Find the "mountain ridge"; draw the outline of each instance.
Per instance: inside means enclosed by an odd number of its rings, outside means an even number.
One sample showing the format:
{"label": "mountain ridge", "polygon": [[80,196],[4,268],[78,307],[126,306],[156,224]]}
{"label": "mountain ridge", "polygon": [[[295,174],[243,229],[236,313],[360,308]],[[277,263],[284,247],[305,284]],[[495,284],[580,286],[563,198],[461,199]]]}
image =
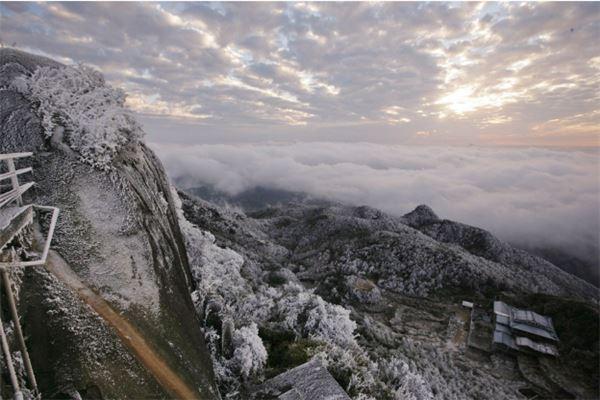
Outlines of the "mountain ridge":
{"label": "mountain ridge", "polygon": [[[339,305],[350,311],[350,318],[357,323],[356,333],[359,347],[354,356],[358,360],[368,358],[379,363],[407,362],[419,383],[413,387],[415,398],[435,398],[443,393],[446,399],[487,398],[509,399],[520,398],[518,388],[527,385],[540,396],[586,398],[595,391],[591,370],[581,379],[570,377],[568,370],[584,355],[572,356],[570,346],[560,350],[567,353],[561,364],[552,362],[544,367],[563,380],[556,381],[542,372],[529,372],[528,379],[519,372],[520,362],[495,353],[485,362],[462,344],[468,323],[459,304],[464,299],[489,307],[496,297],[526,307],[533,305],[538,312],[550,313],[558,323],[559,335],[570,345],[577,342],[578,349],[590,349],[589,343],[595,343],[585,357],[587,367],[592,366],[598,358],[597,338],[564,328],[574,323],[570,316],[556,312],[557,308],[575,307],[582,313],[590,312],[592,324],[598,324],[597,293],[594,287],[541,259],[512,248],[481,229],[439,219],[428,206],[422,206],[403,217],[394,217],[367,206],[287,204],[244,213],[240,208],[221,207],[179,190],[184,218],[199,229],[210,233],[212,247],[235,252],[239,273],[235,279],[244,289],[236,285],[237,297],[248,298],[245,302],[253,303],[271,288],[281,288],[283,300],[288,286],[301,285],[330,304]],[[384,377],[351,362],[345,367],[333,362],[329,368],[341,385],[353,396],[363,392],[350,383],[354,379],[373,379],[377,382],[386,382]],[[281,348],[269,329],[281,329],[281,323],[264,317],[257,318],[259,334],[269,352]],[[424,229],[439,224],[448,225],[455,234],[440,236],[440,242],[433,237],[437,231]],[[196,260],[197,274],[210,282],[210,265]],[[217,303],[216,310],[227,308],[230,301],[224,292],[209,301]],[[388,398],[389,392],[374,385],[365,392],[376,398]],[[492,362],[506,363],[507,368],[493,374],[489,369]],[[469,371],[486,370],[488,375],[474,379]],[[222,318],[233,318],[235,327],[245,321],[224,313]],[[311,338],[300,330],[295,341]],[[527,379],[548,382],[539,387]],[[430,394],[431,387],[438,387],[437,395]],[[218,350],[213,350],[217,360],[221,356]],[[538,359],[521,361],[537,364]],[[471,253],[458,244],[470,247]],[[558,275],[550,279],[544,275]]]}
{"label": "mountain ridge", "polygon": [[[397,216],[407,218],[407,224],[431,236],[441,235],[442,232],[434,233],[431,227],[427,228],[425,222],[437,222],[436,227],[469,231],[474,240],[476,235],[481,245],[494,246],[500,246],[495,250],[489,249],[488,257],[493,261],[502,253],[505,257],[508,251],[507,245],[513,249],[509,252],[523,251],[529,255],[541,258],[566,272],[579,278],[597,287],[600,285],[598,274],[594,271],[598,266],[566,253],[559,249],[553,248],[530,248],[526,244],[509,242],[497,238],[490,232],[483,229],[466,224],[446,219],[440,219],[428,205],[420,205],[407,214]],[[190,194],[203,199],[221,207],[237,207],[247,213],[255,212],[266,208],[293,203],[320,205],[324,206],[337,204],[344,205],[342,202],[323,199],[306,194],[281,189],[259,186],[245,190],[235,195],[231,195],[220,191],[211,185],[190,184],[187,179],[179,177],[179,181],[175,182],[176,186]],[[410,221],[411,218],[425,218],[426,221],[418,222]],[[361,207],[360,205],[352,205],[356,207]],[[189,181],[195,181],[190,177]],[[494,251],[499,253],[494,255]]]}

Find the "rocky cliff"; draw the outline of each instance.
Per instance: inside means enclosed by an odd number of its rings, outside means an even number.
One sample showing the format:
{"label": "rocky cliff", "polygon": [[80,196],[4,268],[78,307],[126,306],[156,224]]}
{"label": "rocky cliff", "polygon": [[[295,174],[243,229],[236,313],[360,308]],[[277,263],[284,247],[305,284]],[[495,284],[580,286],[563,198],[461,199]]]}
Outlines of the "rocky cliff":
{"label": "rocky cliff", "polygon": [[[32,202],[60,207],[61,213],[52,247],[85,285],[100,295],[138,331],[142,333],[146,342],[177,376],[201,398],[218,398],[211,363],[190,296],[195,284],[190,275],[186,251],[174,207],[168,180],[160,162],[141,140],[141,129],[122,106],[123,96],[106,84],[98,73],[85,70],[69,69],[51,60],[10,49],[0,49],[0,153],[33,151],[32,174],[37,186],[31,197]],[[172,397],[173,393],[157,382],[156,377],[130,350],[124,340],[65,283],[43,268],[30,268],[22,276],[20,309],[31,355],[44,398],[63,398],[76,392],[85,398],[151,398]]]}

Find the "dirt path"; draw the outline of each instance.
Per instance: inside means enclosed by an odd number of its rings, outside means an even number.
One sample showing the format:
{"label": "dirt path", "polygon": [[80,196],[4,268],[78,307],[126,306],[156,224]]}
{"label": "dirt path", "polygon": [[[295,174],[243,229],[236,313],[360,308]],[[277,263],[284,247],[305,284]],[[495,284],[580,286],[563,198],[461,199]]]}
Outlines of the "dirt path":
{"label": "dirt path", "polygon": [[462,326],[458,329],[456,334],[452,340],[457,347],[462,347],[466,346],[467,338],[469,327],[470,314],[469,310],[462,308],[457,309],[456,314],[457,318],[462,322]]}
{"label": "dirt path", "polygon": [[75,291],[83,301],[91,306],[116,332],[125,345],[154,377],[157,381],[173,398],[182,399],[199,399],[199,393],[187,385],[152,348],[145,340],[141,333],[121,315],[117,312],[101,297],[85,285],[58,253],[50,251],[45,268]]}

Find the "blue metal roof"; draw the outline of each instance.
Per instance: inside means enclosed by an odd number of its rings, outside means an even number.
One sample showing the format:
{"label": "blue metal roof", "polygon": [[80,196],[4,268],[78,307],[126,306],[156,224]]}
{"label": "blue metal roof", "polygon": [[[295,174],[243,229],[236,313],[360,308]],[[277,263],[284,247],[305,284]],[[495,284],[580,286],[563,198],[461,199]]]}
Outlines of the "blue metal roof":
{"label": "blue metal roof", "polygon": [[551,333],[548,330],[533,326],[523,323],[513,322],[511,321],[510,327],[514,330],[516,330],[527,333],[539,336],[554,341],[558,341],[558,338],[552,329]]}
{"label": "blue metal roof", "polygon": [[502,315],[497,315],[496,318],[496,322],[500,324],[506,325],[510,325],[510,318]]}
{"label": "blue metal roof", "polygon": [[494,312],[496,316],[496,320],[497,324],[508,325],[512,329],[538,336],[555,341],[559,341],[558,337],[554,329],[551,317],[544,316],[529,310],[520,310],[500,301],[494,301]]}
{"label": "blue metal roof", "polygon": [[522,347],[526,347],[541,353],[547,354],[555,356],[558,356],[558,351],[555,346],[548,344],[544,344],[533,341],[531,339],[524,337],[516,337],[515,341],[517,346]]}
{"label": "blue metal roof", "polygon": [[518,346],[516,344],[514,339],[510,333],[502,332],[504,331],[495,330],[493,334],[493,343],[496,344],[500,344],[516,350],[518,350]]}

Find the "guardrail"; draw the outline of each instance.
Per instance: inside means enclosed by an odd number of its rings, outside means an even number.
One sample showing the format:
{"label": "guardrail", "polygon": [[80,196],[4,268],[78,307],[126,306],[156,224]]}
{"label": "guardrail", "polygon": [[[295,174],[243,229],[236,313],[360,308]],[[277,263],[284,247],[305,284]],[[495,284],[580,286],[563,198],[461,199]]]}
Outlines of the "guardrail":
{"label": "guardrail", "polygon": [[16,169],[14,159],[32,156],[33,153],[29,152],[24,152],[22,153],[18,153],[0,154],[0,161],[4,161],[7,167],[8,171],[4,173],[0,174],[0,182],[10,179],[11,183],[11,190],[7,192],[0,194],[0,208],[16,200],[18,206],[22,205],[22,194],[35,184],[31,182],[22,186],[19,183],[18,176],[25,173],[33,171],[31,167],[19,169],[19,170]]}
{"label": "guardrail", "polygon": [[[20,324],[10,276],[8,270],[14,268],[44,265],[46,262],[57,221],[59,212],[59,208],[32,204],[31,208],[52,211],[52,215],[48,232],[40,260],[20,261],[12,248],[9,261],[0,263],[0,274],[6,291],[16,336],[18,340],[31,388],[35,398],[39,394],[36,380],[31,363]],[[18,207],[23,207],[22,195],[36,183],[30,182],[20,185],[19,176],[32,171],[31,167],[16,169],[15,164],[15,159],[33,156],[31,152],[22,153],[0,154],[0,161],[5,163],[8,171],[0,174],[0,185],[3,181],[10,180],[9,190],[0,193],[0,208],[5,207],[15,202]],[[22,400],[23,396],[15,370],[7,338],[0,317],[0,342],[8,368],[12,387],[13,387],[15,400]]]}
{"label": "guardrail", "polygon": [[[32,171],[32,167],[22,168],[17,170],[15,166],[15,159],[33,156],[32,152],[22,152],[18,153],[0,154],[0,161],[5,162],[8,170],[7,172],[0,174],[0,182],[10,179],[11,183],[10,190],[0,194],[0,208],[8,205],[14,201],[19,206],[23,205],[22,195],[29,189],[35,185],[35,182],[30,182],[20,185],[18,176]],[[45,265],[56,225],[58,219],[59,209],[54,207],[32,204],[31,206],[36,209],[52,211],[52,215],[47,237],[44,246],[41,258],[37,260],[23,261],[0,262],[0,270],[12,267],[23,267]]]}

